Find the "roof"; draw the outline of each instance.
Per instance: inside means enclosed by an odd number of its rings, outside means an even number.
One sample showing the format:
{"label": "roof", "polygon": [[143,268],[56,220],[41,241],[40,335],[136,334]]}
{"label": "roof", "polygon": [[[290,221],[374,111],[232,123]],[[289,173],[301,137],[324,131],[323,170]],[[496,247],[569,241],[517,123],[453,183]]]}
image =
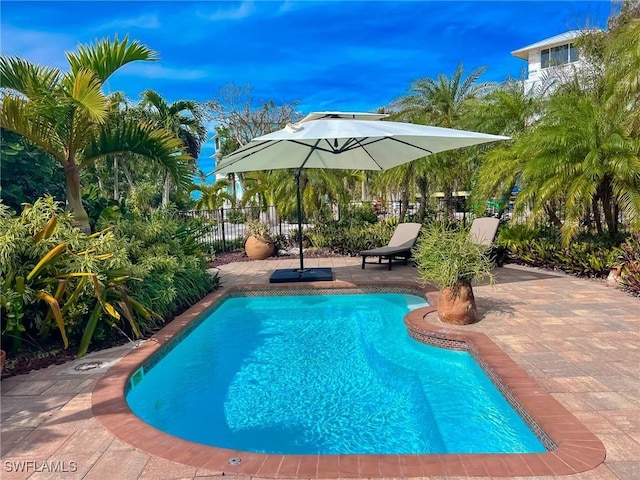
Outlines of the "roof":
{"label": "roof", "polygon": [[528,60],[528,52],[545,47],[568,43],[571,40],[573,40],[583,35],[588,30],[573,30],[539,41],[511,52],[512,55],[525,60]]}

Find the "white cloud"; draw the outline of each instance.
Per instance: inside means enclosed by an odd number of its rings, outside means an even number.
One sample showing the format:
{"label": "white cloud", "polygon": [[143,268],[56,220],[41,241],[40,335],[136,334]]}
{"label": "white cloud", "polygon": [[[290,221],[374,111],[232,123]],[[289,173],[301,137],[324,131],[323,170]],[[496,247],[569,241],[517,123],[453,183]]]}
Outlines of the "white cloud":
{"label": "white cloud", "polygon": [[181,81],[187,81],[200,80],[208,77],[210,73],[205,70],[199,69],[186,69],[166,67],[158,63],[132,63],[118,73],[124,76],[131,76],[158,79],[167,79]]}
{"label": "white cloud", "polygon": [[244,1],[238,5],[235,3],[230,3],[222,2],[224,3],[212,2],[210,5],[217,7],[221,5],[233,5],[233,8],[229,8],[217,9],[213,11],[207,11],[199,10],[195,13],[198,17],[212,22],[227,20],[240,20],[250,17],[255,10],[253,2],[249,1]]}
{"label": "white cloud", "polygon": [[157,29],[161,27],[161,23],[157,15],[148,14],[132,18],[118,18],[103,24],[96,26],[93,30],[97,31],[117,29],[135,28],[146,29]]}
{"label": "white cloud", "polygon": [[14,55],[28,60],[34,63],[60,68],[64,70],[68,69],[68,64],[64,55],[65,51],[74,51],[78,43],[72,36],[64,34],[29,30],[3,24],[1,27],[1,35],[2,53],[5,55]]}

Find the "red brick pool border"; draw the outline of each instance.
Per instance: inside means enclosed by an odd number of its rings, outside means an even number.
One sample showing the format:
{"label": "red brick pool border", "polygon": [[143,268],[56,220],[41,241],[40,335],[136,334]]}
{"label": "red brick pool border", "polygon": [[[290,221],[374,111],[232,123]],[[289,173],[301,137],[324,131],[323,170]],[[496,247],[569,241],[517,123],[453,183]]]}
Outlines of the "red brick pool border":
{"label": "red brick pool border", "polygon": [[[436,310],[437,292],[422,288],[411,282],[360,282],[356,284],[345,282],[315,282],[303,284],[259,285],[217,290],[179,316],[149,340],[123,358],[97,383],[92,396],[92,413],[116,437],[140,450],[171,461],[230,474],[271,478],[383,478],[443,476],[480,476],[501,477],[570,475],[591,470],[604,461],[606,453],[602,442],[540,386],[485,334],[431,324],[423,318]],[[405,318],[405,323],[411,335],[419,341],[469,351],[510,401],[551,450],[544,453],[515,454],[353,455],[267,455],[206,446],[174,437],[145,423],[131,412],[124,398],[127,383],[132,374],[204,312],[226,296],[289,293],[298,293],[302,290],[349,290],[410,291],[424,295],[432,306],[411,311]],[[233,457],[240,458],[240,463],[233,465],[228,462]]]}

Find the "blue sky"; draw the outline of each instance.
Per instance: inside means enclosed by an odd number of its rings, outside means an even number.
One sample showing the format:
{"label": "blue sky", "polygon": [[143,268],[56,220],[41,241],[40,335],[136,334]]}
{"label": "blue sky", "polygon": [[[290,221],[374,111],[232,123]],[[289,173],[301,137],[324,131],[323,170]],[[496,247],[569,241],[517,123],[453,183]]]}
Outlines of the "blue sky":
{"label": "blue sky", "polygon": [[[128,35],[158,52],[161,58],[159,62],[130,64],[115,74],[105,88],[109,91],[123,91],[134,101],[144,89],[154,89],[170,102],[180,99],[204,101],[214,98],[220,88],[233,82],[239,85],[251,84],[256,100],[273,100],[278,104],[298,101],[300,113],[331,110],[350,111],[373,111],[405,93],[414,79],[452,73],[461,61],[468,72],[479,66],[487,66],[484,81],[502,81],[508,76],[519,77],[527,63],[510,55],[511,51],[571,29],[582,28],[586,25],[604,27],[613,7],[610,1],[555,1],[541,2],[519,1],[405,1],[397,2],[228,1],[180,2],[164,1],[144,2],[122,1],[49,1],[35,2],[2,0],[0,7],[1,20],[0,47],[2,54],[19,56],[34,62],[67,69],[64,52],[105,37]],[[213,147],[210,141],[203,149],[199,164],[206,172],[211,171]]]}

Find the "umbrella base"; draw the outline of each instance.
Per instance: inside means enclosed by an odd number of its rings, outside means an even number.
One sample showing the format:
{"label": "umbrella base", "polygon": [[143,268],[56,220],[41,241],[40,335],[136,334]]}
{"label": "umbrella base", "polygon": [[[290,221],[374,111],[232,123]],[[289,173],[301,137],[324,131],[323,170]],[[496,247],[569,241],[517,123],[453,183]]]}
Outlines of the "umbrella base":
{"label": "umbrella base", "polygon": [[279,269],[274,271],[270,276],[269,283],[303,282],[324,281],[333,281],[334,279],[333,273],[331,268],[306,268],[304,269]]}

